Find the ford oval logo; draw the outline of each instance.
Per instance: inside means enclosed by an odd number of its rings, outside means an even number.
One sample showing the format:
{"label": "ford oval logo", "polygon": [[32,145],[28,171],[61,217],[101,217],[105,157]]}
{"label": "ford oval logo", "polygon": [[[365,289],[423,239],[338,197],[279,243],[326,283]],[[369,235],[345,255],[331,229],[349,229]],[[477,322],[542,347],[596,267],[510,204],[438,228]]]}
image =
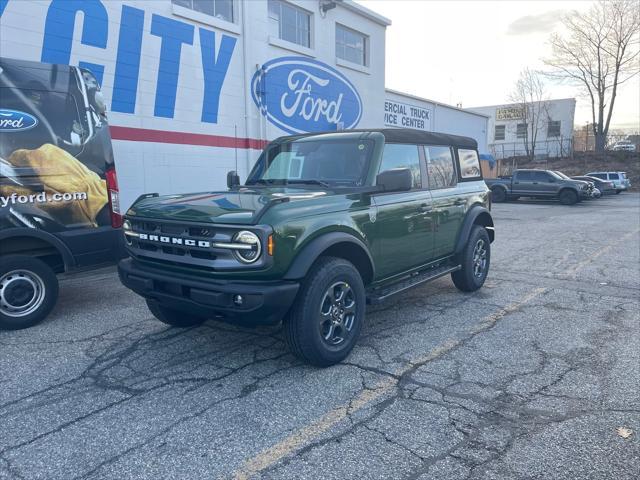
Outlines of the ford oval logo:
{"label": "ford oval logo", "polygon": [[346,129],[355,128],[362,115],[362,101],[355,87],[343,74],[326,64],[303,57],[282,57],[267,62],[253,77],[251,87],[252,98],[262,114],[273,124],[286,132],[293,134],[331,130],[335,130],[339,127]]}
{"label": "ford oval logo", "polygon": [[0,109],[0,132],[14,132],[28,130],[34,127],[38,124],[37,118],[32,115],[22,111],[5,109]]}

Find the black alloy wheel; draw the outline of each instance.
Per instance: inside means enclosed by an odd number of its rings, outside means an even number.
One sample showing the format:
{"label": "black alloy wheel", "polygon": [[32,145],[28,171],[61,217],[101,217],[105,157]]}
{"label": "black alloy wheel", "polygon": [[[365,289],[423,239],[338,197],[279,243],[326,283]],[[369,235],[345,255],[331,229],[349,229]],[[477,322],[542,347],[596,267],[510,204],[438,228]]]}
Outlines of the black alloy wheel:
{"label": "black alloy wheel", "polygon": [[451,277],[454,284],[459,290],[466,292],[472,292],[482,287],[487,277],[490,265],[490,241],[488,233],[484,227],[476,225],[471,232],[468,241],[459,257],[461,269],[452,273]]}
{"label": "black alloy wheel", "polygon": [[293,306],[285,318],[283,324],[285,339],[292,353],[304,361],[316,366],[325,367],[338,363],[348,356],[356,343],[364,322],[366,301],[364,285],[360,274],[353,264],[343,258],[329,257],[320,257],[307,274],[301,286]]}

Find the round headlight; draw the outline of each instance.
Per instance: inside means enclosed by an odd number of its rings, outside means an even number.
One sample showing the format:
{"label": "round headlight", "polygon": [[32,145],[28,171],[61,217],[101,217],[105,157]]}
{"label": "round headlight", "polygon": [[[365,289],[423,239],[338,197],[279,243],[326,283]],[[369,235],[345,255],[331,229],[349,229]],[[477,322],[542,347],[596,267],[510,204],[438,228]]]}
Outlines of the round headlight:
{"label": "round headlight", "polygon": [[122,226],[123,230],[132,230],[132,226],[130,221],[126,219],[123,222]]}
{"label": "round headlight", "polygon": [[235,252],[236,257],[243,263],[252,263],[258,259],[261,253],[261,243],[259,238],[255,233],[248,231],[239,231],[234,237],[232,242],[245,245],[252,247],[244,249],[236,249]]}

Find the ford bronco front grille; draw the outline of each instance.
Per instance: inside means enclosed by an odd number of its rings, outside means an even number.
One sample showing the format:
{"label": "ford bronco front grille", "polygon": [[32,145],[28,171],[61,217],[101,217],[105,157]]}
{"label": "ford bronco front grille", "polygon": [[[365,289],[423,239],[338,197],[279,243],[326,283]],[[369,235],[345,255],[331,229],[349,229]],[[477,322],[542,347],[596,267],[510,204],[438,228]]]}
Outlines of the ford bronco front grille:
{"label": "ford bronco front grille", "polygon": [[231,242],[238,229],[224,226],[209,226],[189,225],[170,222],[130,219],[132,235],[126,235],[127,245],[132,256],[138,259],[160,263],[168,263],[176,265],[183,265],[205,270],[213,270],[226,267],[237,267],[238,263],[230,250],[215,247],[216,243]]}

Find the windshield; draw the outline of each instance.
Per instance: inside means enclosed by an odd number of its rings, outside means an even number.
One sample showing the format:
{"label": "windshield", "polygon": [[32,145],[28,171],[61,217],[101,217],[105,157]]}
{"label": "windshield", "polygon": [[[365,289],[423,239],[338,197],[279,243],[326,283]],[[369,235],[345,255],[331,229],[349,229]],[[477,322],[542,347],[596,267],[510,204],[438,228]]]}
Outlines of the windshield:
{"label": "windshield", "polygon": [[246,184],[308,184],[326,186],[360,186],[364,185],[369,164],[374,148],[374,141],[370,139],[364,140],[355,138],[331,139],[319,139],[310,137],[274,144],[268,147],[259,158]]}
{"label": "windshield", "polygon": [[551,173],[553,173],[558,177],[562,179],[570,179],[570,177],[569,177],[563,173],[558,171],[554,171]]}

